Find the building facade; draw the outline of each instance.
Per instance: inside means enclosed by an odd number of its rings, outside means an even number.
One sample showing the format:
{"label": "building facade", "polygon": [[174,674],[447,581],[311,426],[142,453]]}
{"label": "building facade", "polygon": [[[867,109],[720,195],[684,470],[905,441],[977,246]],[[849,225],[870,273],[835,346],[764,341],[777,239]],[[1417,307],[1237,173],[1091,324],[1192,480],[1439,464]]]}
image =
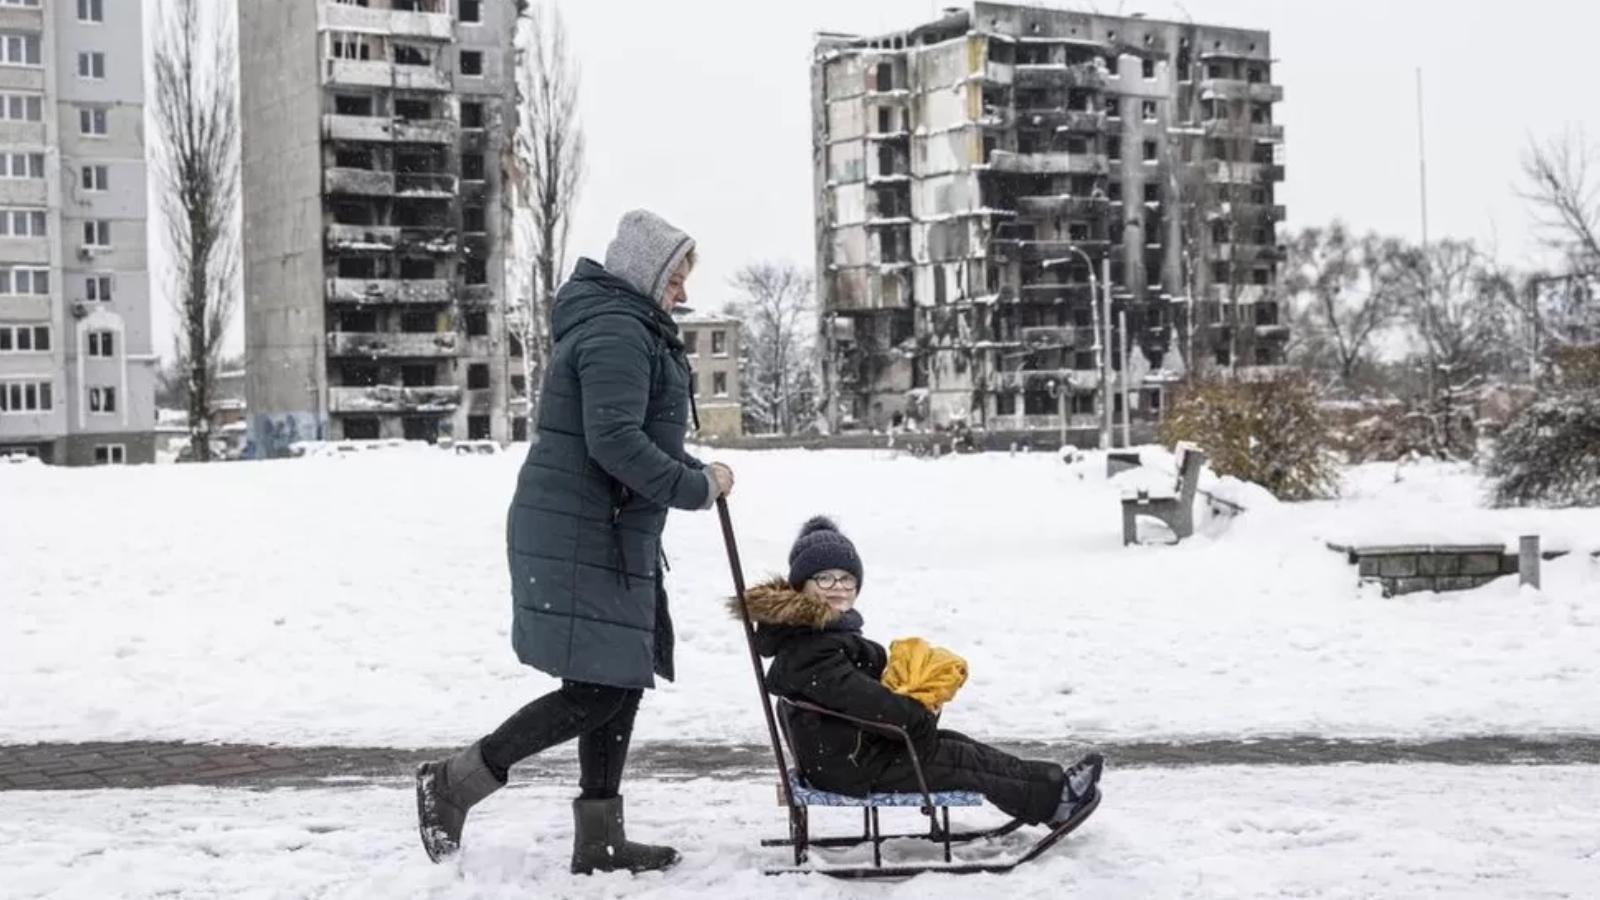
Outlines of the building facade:
{"label": "building facade", "polygon": [[241,80],[247,393],[250,455],[282,456],[295,441],[317,439],[509,440],[523,433],[519,349],[506,331],[507,270],[512,248],[510,189],[503,171],[517,123],[513,42],[518,6],[509,0],[314,0],[278,3],[240,0]]}
{"label": "building facade", "polygon": [[919,27],[878,37],[820,35],[812,67],[817,246],[825,390],[832,422],[882,428],[902,420],[1006,429],[1099,429],[1109,405],[1121,416],[1123,381],[1134,418],[1158,417],[1168,383],[1185,371],[1249,370],[1281,364],[1287,333],[1278,310],[1277,183],[1283,179],[1282,128],[1273,121],[1283,90],[1270,82],[1273,62],[1267,32],[976,2]]}
{"label": "building facade", "polygon": [[743,434],[743,395],[740,381],[741,337],[741,321],[735,317],[698,313],[688,313],[676,316],[692,371],[691,390],[694,396],[699,422],[698,434],[720,438],[737,437]]}
{"label": "building facade", "polygon": [[129,0],[0,0],[0,454],[19,453],[66,465],[149,462],[154,459],[156,357],[152,352],[147,246],[147,179],[144,138],[144,77],[142,3]]}

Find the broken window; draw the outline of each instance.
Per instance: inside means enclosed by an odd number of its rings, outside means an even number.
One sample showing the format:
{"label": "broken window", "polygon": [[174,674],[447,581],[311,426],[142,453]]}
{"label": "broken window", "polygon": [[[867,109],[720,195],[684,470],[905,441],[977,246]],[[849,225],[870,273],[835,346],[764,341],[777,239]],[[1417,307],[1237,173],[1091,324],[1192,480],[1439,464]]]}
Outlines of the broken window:
{"label": "broken window", "polygon": [[1122,158],[1122,138],[1119,136],[1112,136],[1107,139],[1107,151],[1108,159],[1112,161],[1120,161]]}
{"label": "broken window", "polygon": [[355,387],[364,387],[377,385],[379,381],[379,368],[377,364],[369,362],[345,362],[340,365],[340,381],[344,386]]}
{"label": "broken window", "polygon": [[335,97],[335,113],[340,115],[371,116],[373,112],[373,98],[365,96],[340,95]]}
{"label": "broken window", "polygon": [[[1019,130],[1017,134],[1017,149],[1019,153],[1030,154],[1042,152],[1046,146],[1043,134],[1035,130],[1029,129],[1027,130]],[[889,156],[887,165],[892,166],[892,156]],[[886,164],[880,160],[880,169]],[[883,151],[879,150],[881,160]]]}
{"label": "broken window", "polygon": [[1112,284],[1117,285],[1121,285],[1125,284],[1125,264],[1119,260],[1111,262],[1110,269],[1110,279]]}
{"label": "broken window", "polygon": [[379,420],[374,417],[351,417],[343,419],[343,439],[348,440],[378,440],[381,432]]}
{"label": "broken window", "polygon": [[1107,76],[1113,78],[1120,77],[1119,64],[1119,57],[1114,55],[1107,55],[1104,59],[1105,66],[1107,70]]}
{"label": "broken window", "polygon": [[373,169],[373,154],[369,148],[340,148],[335,151],[335,166],[342,168],[351,168],[369,170]]}
{"label": "broken window", "polygon": [[1121,222],[1112,222],[1108,227],[1108,238],[1111,243],[1116,244],[1122,243],[1124,236],[1125,229]]}
{"label": "broken window", "polygon": [[876,89],[881,92],[893,91],[894,80],[893,65],[888,62],[882,62],[877,65],[875,73],[876,83]]}
{"label": "broken window", "polygon": [[425,120],[432,118],[432,106],[427,100],[407,99],[395,99],[394,104],[394,114],[396,118],[406,121]]}
{"label": "broken window", "polygon": [[887,108],[878,108],[878,132],[885,134],[890,133],[894,130],[892,121],[893,117],[893,111]]}
{"label": "broken window", "polygon": [[1121,180],[1110,180],[1107,185],[1107,192],[1108,198],[1112,201],[1121,201],[1123,198],[1123,188]]}
{"label": "broken window", "polygon": [[1227,143],[1220,139],[1212,139],[1207,141],[1207,146],[1209,158],[1219,160],[1225,161],[1229,159],[1229,155]]}
{"label": "broken window", "polygon": [[512,420],[512,440],[516,442],[523,442],[528,440],[528,419],[525,417],[517,417]]}
{"label": "broken window", "polygon": [[435,333],[438,329],[438,315],[432,312],[406,312],[401,315],[401,331],[407,333]]}
{"label": "broken window", "polygon": [[1148,182],[1143,185],[1143,198],[1146,203],[1160,202],[1160,184],[1152,182]]}
{"label": "broken window", "polygon": [[480,129],[484,127],[484,105],[480,102],[464,102],[460,103],[460,123],[462,128],[471,129]]}
{"label": "broken window", "polygon": [[463,222],[463,231],[469,233],[484,233],[486,229],[486,214],[485,207],[478,205],[463,206],[462,214]]}
{"label": "broken window", "polygon": [[1271,120],[1271,108],[1270,104],[1251,104],[1251,122],[1254,124],[1269,124]]}
{"label": "broken window", "polygon": [[1145,121],[1156,121],[1158,117],[1158,108],[1155,100],[1144,100],[1141,104],[1141,108],[1142,116]]}
{"label": "broken window", "polygon": [[1253,65],[1247,68],[1247,81],[1252,84],[1263,82],[1265,77],[1262,67]]}
{"label": "broken window", "polygon": [[1217,118],[1217,105],[1215,101],[1211,99],[1203,99],[1200,104],[1200,110],[1202,121],[1211,121]]}
{"label": "broken window", "polygon": [[1068,138],[1065,143],[1066,152],[1070,154],[1083,154],[1088,152],[1088,147],[1086,139],[1082,137],[1073,136]]}
{"label": "broken window", "polygon": [[527,393],[527,379],[525,374],[514,374],[509,376],[508,382],[510,390],[515,397],[525,397]]}
{"label": "broken window", "polygon": [[1275,364],[1272,348],[1268,345],[1259,345],[1254,348],[1254,358],[1255,364],[1261,366]]}
{"label": "broken window", "polygon": [[1226,244],[1230,242],[1230,228],[1229,223],[1225,220],[1217,220],[1210,223],[1211,235],[1211,240],[1213,244]]}
{"label": "broken window", "polygon": [[401,366],[401,373],[402,385],[406,387],[432,387],[437,385],[438,370],[436,365],[430,364],[410,364]]}
{"label": "broken window", "polygon": [[1206,64],[1206,77],[1209,79],[1222,79],[1226,77],[1225,67],[1220,63],[1216,62],[1211,62]]}
{"label": "broken window", "polygon": [[433,260],[421,258],[401,258],[399,265],[399,278],[409,280],[426,280],[435,278],[436,267]]}
{"label": "broken window", "polygon": [[484,74],[483,61],[483,52],[477,51],[461,50],[459,56],[459,70],[462,75],[471,76],[480,76]]}
{"label": "broken window", "polygon": [[1104,108],[1107,118],[1116,119],[1120,119],[1120,98],[1112,96],[1106,98],[1104,104]]}
{"label": "broken window", "polygon": [[1192,54],[1187,40],[1181,40],[1179,46],[1177,61],[1178,77],[1181,82],[1188,82],[1192,80]]}
{"label": "broken window", "polygon": [[481,337],[489,334],[488,314],[479,310],[465,314],[466,334],[471,337]]}
{"label": "broken window", "polygon": [[1231,280],[1231,268],[1229,263],[1225,261],[1217,261],[1212,263],[1212,279],[1214,283],[1225,284]]}
{"label": "broken window", "polygon": [[1095,395],[1091,393],[1072,393],[1070,397],[1070,403],[1069,407],[1071,415],[1095,415]]}
{"label": "broken window", "polygon": [[407,440],[420,440],[432,443],[436,441],[439,433],[439,420],[434,417],[406,417],[402,423],[403,438]]}
{"label": "broken window", "polygon": [[466,23],[480,23],[482,19],[482,0],[459,0],[458,13],[459,21]]}
{"label": "broken window", "polygon": [[1157,161],[1158,157],[1158,145],[1156,141],[1152,140],[1144,140],[1142,147],[1142,155],[1143,161],[1148,163]]}
{"label": "broken window", "polygon": [[995,394],[995,415],[1000,416],[1010,416],[1015,414],[1016,404],[1016,397],[1015,393],[1006,392]]}
{"label": "broken window", "polygon": [[1266,286],[1271,284],[1271,270],[1266,267],[1255,267],[1252,271],[1252,284],[1260,286]]}
{"label": "broken window", "polygon": [[474,363],[469,365],[467,376],[467,389],[472,390],[481,390],[490,388],[490,369],[488,365],[483,363]]}
{"label": "broken window", "polygon": [[1219,343],[1214,349],[1213,355],[1215,364],[1219,366],[1227,366],[1231,364],[1231,351],[1229,346],[1225,343]]}
{"label": "broken window", "polygon": [[481,259],[468,259],[462,264],[463,282],[468,285],[484,285],[488,283],[488,278],[486,261]]}
{"label": "broken window", "polygon": [[338,330],[344,332],[374,332],[378,330],[376,313],[369,311],[346,311],[340,313],[338,319]]}
{"label": "broken window", "polygon": [[1032,389],[1024,392],[1024,414],[1029,415],[1049,415],[1056,412],[1056,399],[1046,390]]}
{"label": "broken window", "polygon": [[727,356],[727,333],[722,330],[716,330],[711,332],[711,351],[713,356]]}
{"label": "broken window", "polygon": [[508,357],[515,359],[521,359],[523,355],[523,346],[521,341],[515,333],[507,335],[508,352]]}
{"label": "broken window", "polygon": [[336,269],[337,277],[352,279],[371,279],[377,277],[377,262],[371,257],[341,257],[337,263]]}
{"label": "broken window", "polygon": [[712,393],[714,397],[724,397],[728,396],[728,374],[725,372],[714,372],[712,375]]}
{"label": "broken window", "polygon": [[1274,150],[1273,145],[1266,143],[1258,143],[1253,145],[1252,154],[1252,161],[1259,164],[1272,164],[1274,161]]}
{"label": "broken window", "polygon": [[1156,60],[1147,58],[1142,60],[1141,66],[1143,79],[1152,80],[1156,78]]}
{"label": "broken window", "polygon": [[1085,222],[1070,222],[1068,228],[1068,239],[1075,242],[1090,240],[1090,232],[1089,225]]}
{"label": "broken window", "polygon": [[426,48],[411,44],[395,43],[393,47],[393,62],[397,65],[420,66],[431,66],[431,58]]}

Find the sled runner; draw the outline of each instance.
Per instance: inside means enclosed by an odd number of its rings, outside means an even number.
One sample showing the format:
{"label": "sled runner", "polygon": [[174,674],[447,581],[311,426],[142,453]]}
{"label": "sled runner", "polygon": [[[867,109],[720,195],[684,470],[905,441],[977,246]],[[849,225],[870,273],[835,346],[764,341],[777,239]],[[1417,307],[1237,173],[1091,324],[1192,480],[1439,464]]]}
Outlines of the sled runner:
{"label": "sled runner", "polygon": [[[963,791],[930,792],[913,742],[906,730],[890,724],[863,720],[803,701],[771,696],[766,689],[765,673],[755,646],[754,626],[747,605],[744,578],[726,500],[719,497],[717,506],[753,668],[779,776],[779,802],[788,809],[789,837],[762,840],[762,846],[793,848],[793,866],[765,867],[764,875],[819,873],[846,879],[905,878],[924,873],[1005,873],[1036,858],[1084,822],[1099,804],[1098,793],[1071,818],[1055,826],[1029,848],[1011,858],[976,862],[955,862],[952,847],[1004,837],[1024,826],[1018,818],[987,830],[951,832],[949,821],[949,808],[982,806],[984,799],[980,793]],[[833,793],[808,786],[798,770],[790,767],[787,760],[795,754],[787,723],[790,712],[802,711],[845,720],[859,727],[904,743],[920,790],[906,793],[875,793],[860,797]],[[863,829],[860,835],[811,837],[809,820],[811,807],[861,808]],[[883,864],[882,844],[897,839],[927,840],[941,845],[943,862]],[[872,866],[808,866],[811,848],[851,848],[871,844]],[[880,808],[917,808],[929,820],[926,832],[883,834],[879,823]]]}

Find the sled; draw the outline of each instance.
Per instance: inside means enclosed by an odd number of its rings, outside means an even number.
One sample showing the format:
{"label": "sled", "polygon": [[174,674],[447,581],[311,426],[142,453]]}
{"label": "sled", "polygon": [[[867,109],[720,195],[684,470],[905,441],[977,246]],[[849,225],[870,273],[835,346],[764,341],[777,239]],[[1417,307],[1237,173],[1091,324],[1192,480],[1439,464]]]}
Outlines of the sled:
{"label": "sled", "polygon": [[[744,578],[726,500],[719,497],[717,506],[753,670],[779,775],[779,801],[788,811],[789,837],[761,840],[762,847],[792,847],[793,865],[763,868],[766,875],[821,874],[844,879],[900,879],[926,873],[967,874],[986,873],[1003,874],[1039,857],[1088,818],[1101,801],[1098,791],[1076,815],[1046,832],[1039,840],[1013,857],[979,862],[955,862],[953,847],[1003,838],[1026,824],[1018,818],[989,829],[953,833],[949,820],[949,808],[982,806],[984,799],[980,793],[963,791],[929,791],[914,743],[905,729],[885,723],[862,720],[809,702],[771,695],[766,689],[765,672],[754,644],[754,626],[746,604]],[[903,742],[919,788],[914,792],[874,793],[858,797],[820,790],[806,784],[800,772],[787,763],[795,754],[787,722],[792,711],[803,711],[848,721],[858,727]],[[813,808],[861,808],[863,829],[859,835],[812,837],[809,812]],[[943,862],[884,864],[882,846],[887,841],[906,839],[930,841],[940,845]],[[809,864],[811,848],[839,849],[872,846],[872,865],[822,866]],[[928,821],[927,831],[884,834],[881,829],[879,811],[886,808],[916,808]]]}

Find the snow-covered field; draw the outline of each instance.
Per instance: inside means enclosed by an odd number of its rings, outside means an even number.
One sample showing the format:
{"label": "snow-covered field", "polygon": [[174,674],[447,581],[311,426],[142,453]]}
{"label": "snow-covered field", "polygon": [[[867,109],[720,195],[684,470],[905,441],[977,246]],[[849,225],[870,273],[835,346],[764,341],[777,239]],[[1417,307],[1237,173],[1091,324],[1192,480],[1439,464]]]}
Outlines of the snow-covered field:
{"label": "snow-covered field", "polygon": [[[1301,505],[1254,504],[1244,516],[1180,546],[1121,546],[1117,484],[1106,481],[1098,455],[1072,467],[1047,454],[921,460],[872,451],[720,453],[739,473],[732,508],[750,578],[779,569],[797,525],[811,513],[832,512],[864,553],[867,577],[861,603],[869,634],[881,640],[916,634],[966,655],[973,679],[944,715],[950,726],[992,738],[1118,739],[1307,733],[1335,736],[1403,736],[1493,732],[1600,731],[1600,564],[1583,552],[1546,564],[1543,592],[1520,591],[1513,577],[1468,594],[1381,598],[1326,543],[1543,534],[1547,546],[1600,549],[1600,511],[1482,510],[1482,487],[1467,470],[1436,466],[1355,469],[1342,501]],[[467,742],[553,683],[517,664],[510,649],[502,519],[521,453],[463,458],[433,451],[400,451],[347,458],[244,464],[70,470],[27,465],[0,468],[0,741],[169,738],[414,746]],[[681,680],[647,697],[637,739],[762,740],[740,629],[720,606],[731,584],[714,514],[677,513],[667,535]]]}
{"label": "snow-covered field", "polygon": [[[758,869],[787,862],[782,850],[759,848],[757,839],[784,833],[769,783],[710,781],[629,784],[630,834],[673,843],[686,853],[681,867],[663,875],[574,877],[565,872],[570,843],[569,789],[555,786],[508,790],[474,811],[460,861],[432,867],[416,844],[412,793],[404,786],[256,792],[200,788],[0,794],[0,893],[7,897],[219,897],[640,898],[779,897],[1034,898],[1463,897],[1591,897],[1600,876],[1600,795],[1591,768],[1368,766],[1315,768],[1230,767],[1107,772],[1105,803],[1082,830],[1027,867],[1004,876],[930,876],[890,885],[849,884],[818,876],[763,878]],[[852,812],[822,810],[812,820],[830,833],[848,833],[860,823]],[[916,827],[914,811],[886,812],[885,827]],[[999,815],[987,810],[956,822],[987,823]],[[687,796],[694,797],[695,816],[678,812]],[[891,846],[890,853],[923,850]]]}

